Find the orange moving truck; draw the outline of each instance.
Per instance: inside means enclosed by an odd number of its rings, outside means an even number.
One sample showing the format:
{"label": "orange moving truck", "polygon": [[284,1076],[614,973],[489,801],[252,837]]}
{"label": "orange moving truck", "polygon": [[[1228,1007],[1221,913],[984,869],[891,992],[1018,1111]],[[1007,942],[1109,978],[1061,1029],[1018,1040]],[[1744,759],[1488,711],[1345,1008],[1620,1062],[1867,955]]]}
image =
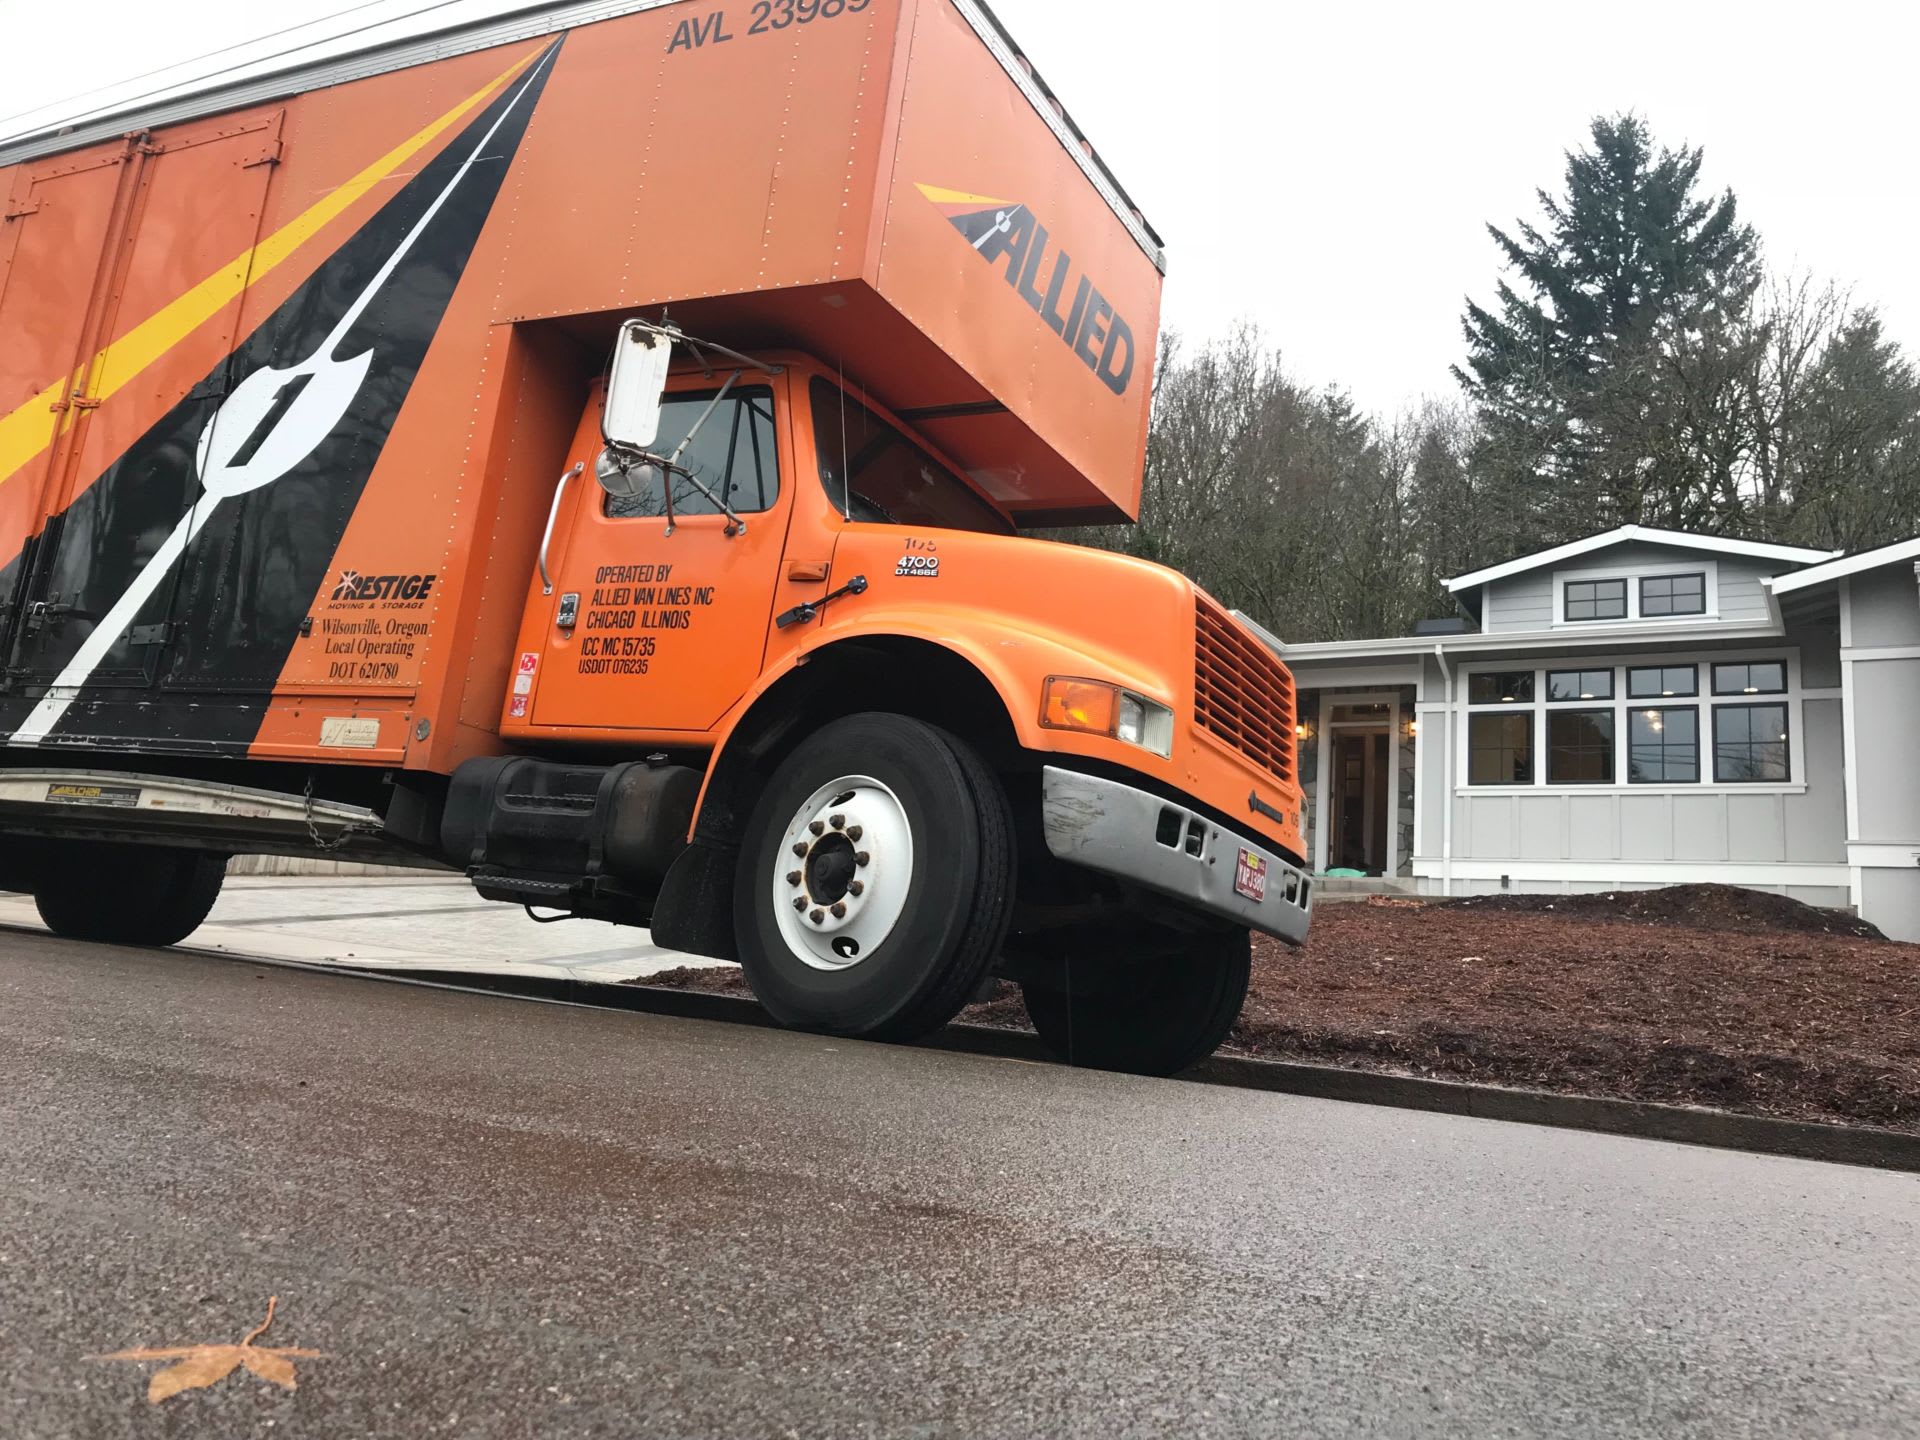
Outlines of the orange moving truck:
{"label": "orange moving truck", "polygon": [[737,960],[780,1021],[857,1036],[912,1038],[944,1023],[994,974],[1020,981],[1043,1039],[1078,1062],[1170,1072],[1214,1048],[1245,995],[1250,929],[1298,942],[1308,925],[1291,677],[1245,626],[1177,573],[1019,531],[1132,517],[1139,499],[1162,283],[1158,240],[981,0],[577,0],[95,118],[0,145],[0,645],[0,884],[32,892],[56,932],[124,943],[171,944],[205,918],[233,852],[298,853],[461,868],[487,898],[652,928],[660,944]]}

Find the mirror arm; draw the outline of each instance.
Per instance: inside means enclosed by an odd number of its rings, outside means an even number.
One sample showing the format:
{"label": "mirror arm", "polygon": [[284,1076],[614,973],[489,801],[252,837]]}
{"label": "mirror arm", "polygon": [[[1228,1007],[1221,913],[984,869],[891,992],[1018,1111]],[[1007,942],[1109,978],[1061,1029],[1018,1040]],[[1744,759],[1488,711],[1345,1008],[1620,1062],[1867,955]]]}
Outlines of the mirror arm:
{"label": "mirror arm", "polygon": [[548,561],[550,544],[555,527],[559,510],[570,481],[585,470],[585,461],[578,462],[561,476],[555,491],[539,553],[539,569],[543,585],[543,595],[552,595],[554,588],[550,575]]}
{"label": "mirror arm", "polygon": [[663,466],[663,481],[666,491],[667,526],[665,534],[671,537],[675,528],[672,507],[671,490],[674,473],[683,474],[728,520],[725,532],[729,537],[746,532],[746,525],[725,500],[713,493],[700,478],[681,467],[679,462],[686,451],[724,400],[738,379],[740,372],[736,371],[730,375]]}

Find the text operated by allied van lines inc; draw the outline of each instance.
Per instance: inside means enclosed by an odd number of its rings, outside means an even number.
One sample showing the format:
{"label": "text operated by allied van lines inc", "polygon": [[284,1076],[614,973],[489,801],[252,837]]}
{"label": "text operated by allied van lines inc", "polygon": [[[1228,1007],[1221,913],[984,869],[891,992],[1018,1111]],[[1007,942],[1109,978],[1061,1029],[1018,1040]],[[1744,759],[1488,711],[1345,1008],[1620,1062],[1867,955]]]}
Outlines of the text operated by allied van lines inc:
{"label": "text operated by allied van lines inc", "polygon": [[658,650],[658,633],[691,631],[696,612],[714,604],[716,587],[672,583],[674,566],[670,564],[644,565],[603,565],[597,569],[589,605],[586,610],[576,667],[581,675],[647,675]]}

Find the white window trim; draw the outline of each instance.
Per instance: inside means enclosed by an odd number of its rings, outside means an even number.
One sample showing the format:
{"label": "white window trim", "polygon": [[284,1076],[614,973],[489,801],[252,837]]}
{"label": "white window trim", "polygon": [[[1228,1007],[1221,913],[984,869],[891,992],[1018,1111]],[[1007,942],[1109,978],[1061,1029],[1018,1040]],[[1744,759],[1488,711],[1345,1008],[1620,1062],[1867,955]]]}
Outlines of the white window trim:
{"label": "white window trim", "polygon": [[[1665,795],[1799,794],[1808,791],[1800,654],[1798,647],[1772,647],[1767,649],[1708,651],[1671,654],[1550,658],[1544,661],[1488,661],[1463,664],[1454,706],[1455,795]],[[1628,669],[1685,666],[1697,668],[1699,694],[1670,700],[1670,708],[1691,707],[1699,711],[1700,780],[1694,782],[1632,783],[1627,779],[1627,710],[1663,707],[1659,699],[1626,695]],[[1788,709],[1790,779],[1785,782],[1741,783],[1714,780],[1713,710],[1720,707],[1784,702]],[[1547,713],[1554,709],[1583,710],[1611,709],[1614,713],[1614,782],[1555,785],[1547,781]],[[1527,784],[1470,784],[1470,716],[1479,713],[1530,713],[1534,778]],[[1713,695],[1712,665],[1784,660],[1788,685],[1784,695]],[[1605,669],[1614,671],[1614,695],[1610,701],[1547,701],[1548,672]],[[1468,698],[1473,674],[1530,672],[1534,675],[1535,699],[1528,704],[1472,704]]]}
{"label": "white window trim", "polygon": [[[1622,569],[1618,567],[1552,571],[1553,627],[1557,629],[1578,629],[1609,625],[1642,624],[1651,627],[1684,627],[1720,620],[1717,563],[1709,558]],[[1704,574],[1705,609],[1702,613],[1680,616],[1641,617],[1641,579],[1685,574]],[[1618,579],[1626,583],[1627,615],[1603,620],[1568,620],[1565,613],[1565,586],[1570,582]]]}

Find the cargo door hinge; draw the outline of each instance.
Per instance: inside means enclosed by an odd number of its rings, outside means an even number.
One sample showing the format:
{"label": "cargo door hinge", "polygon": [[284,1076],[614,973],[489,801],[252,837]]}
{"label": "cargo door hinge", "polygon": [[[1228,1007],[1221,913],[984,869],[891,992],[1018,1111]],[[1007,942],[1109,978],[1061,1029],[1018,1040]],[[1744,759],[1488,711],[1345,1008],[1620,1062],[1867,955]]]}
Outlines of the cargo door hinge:
{"label": "cargo door hinge", "polygon": [[38,200],[26,200],[10,207],[0,214],[0,219],[11,221],[37,213],[42,207],[42,202]]}
{"label": "cargo door hinge", "polygon": [[281,162],[283,143],[278,137],[265,142],[247,158],[240,162],[240,168],[256,168],[262,166],[274,166]]}
{"label": "cargo door hinge", "polygon": [[159,622],[131,627],[128,633],[129,643],[136,646],[159,645],[167,645],[178,628],[178,622]]}

